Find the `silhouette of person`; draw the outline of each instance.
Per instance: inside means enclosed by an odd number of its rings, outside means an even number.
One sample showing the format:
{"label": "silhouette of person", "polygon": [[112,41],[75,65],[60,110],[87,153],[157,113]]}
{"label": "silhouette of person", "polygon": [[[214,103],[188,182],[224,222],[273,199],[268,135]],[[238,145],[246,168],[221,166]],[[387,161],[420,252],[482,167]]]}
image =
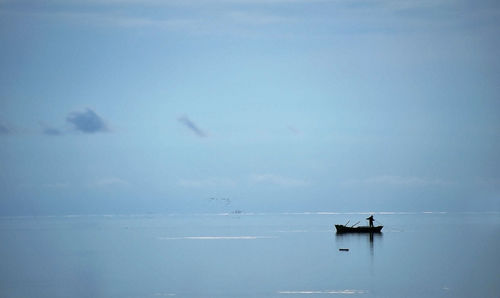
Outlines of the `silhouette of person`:
{"label": "silhouette of person", "polygon": [[374,219],[373,215],[369,215],[371,216],[365,219],[369,220],[369,226],[372,227],[373,227],[373,223]]}

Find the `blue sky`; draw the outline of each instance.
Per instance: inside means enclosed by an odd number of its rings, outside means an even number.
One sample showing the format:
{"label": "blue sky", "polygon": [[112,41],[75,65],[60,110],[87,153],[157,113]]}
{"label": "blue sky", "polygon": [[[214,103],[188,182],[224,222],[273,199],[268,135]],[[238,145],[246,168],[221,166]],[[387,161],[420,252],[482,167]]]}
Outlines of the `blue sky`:
{"label": "blue sky", "polygon": [[500,210],[500,60],[497,55],[500,44],[500,6],[497,1],[287,0],[172,0],[168,1],[104,0],[96,1],[66,0],[0,0],[0,178],[0,211],[4,214],[188,212],[212,209],[213,198],[231,198],[231,205],[216,206],[221,210],[241,209],[249,211],[338,210]]}

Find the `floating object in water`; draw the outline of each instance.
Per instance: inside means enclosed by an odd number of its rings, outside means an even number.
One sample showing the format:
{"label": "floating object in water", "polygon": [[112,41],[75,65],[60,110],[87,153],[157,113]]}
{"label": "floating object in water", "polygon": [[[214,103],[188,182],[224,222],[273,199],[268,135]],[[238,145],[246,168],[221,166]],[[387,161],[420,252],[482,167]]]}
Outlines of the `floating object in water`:
{"label": "floating object in water", "polygon": [[349,249],[347,248],[340,248],[339,251],[349,251]]}
{"label": "floating object in water", "polygon": [[361,226],[355,227],[353,226],[351,227],[343,225],[335,225],[338,234],[339,233],[380,233],[383,227],[384,226],[376,226],[372,227],[368,226]]}

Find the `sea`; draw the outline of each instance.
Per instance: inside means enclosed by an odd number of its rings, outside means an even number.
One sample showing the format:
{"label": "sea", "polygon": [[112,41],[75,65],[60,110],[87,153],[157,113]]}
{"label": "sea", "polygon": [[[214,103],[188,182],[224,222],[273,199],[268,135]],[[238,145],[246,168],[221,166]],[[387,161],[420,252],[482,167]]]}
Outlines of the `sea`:
{"label": "sea", "polygon": [[[283,297],[500,297],[500,212],[298,212],[289,213],[154,214],[132,215],[88,215],[0,217],[0,297]],[[334,224],[350,224],[366,225],[369,214],[374,214],[375,224],[384,226],[381,234],[336,234]]]}

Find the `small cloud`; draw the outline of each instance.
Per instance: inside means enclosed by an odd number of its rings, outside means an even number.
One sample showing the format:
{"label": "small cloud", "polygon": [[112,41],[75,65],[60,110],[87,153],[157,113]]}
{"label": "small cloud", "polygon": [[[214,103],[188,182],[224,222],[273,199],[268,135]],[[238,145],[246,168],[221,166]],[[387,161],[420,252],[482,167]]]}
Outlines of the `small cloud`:
{"label": "small cloud", "polygon": [[192,121],[186,116],[183,116],[178,118],[178,121],[183,124],[183,125],[189,129],[196,135],[201,138],[209,136]]}
{"label": "small cloud", "polygon": [[62,183],[58,182],[60,183],[50,183],[42,184],[41,186],[48,189],[65,189],[69,187],[69,184],[65,183]]}
{"label": "small cloud", "polygon": [[251,181],[255,183],[264,183],[276,185],[286,187],[300,187],[307,186],[310,184],[308,181],[294,178],[271,174],[259,174],[255,175],[251,175]]}
{"label": "small cloud", "polygon": [[295,19],[288,17],[270,14],[255,13],[251,13],[242,11],[234,11],[229,13],[229,17],[234,21],[240,23],[251,25],[266,25],[277,24],[288,23],[296,21]]}
{"label": "small cloud", "polygon": [[53,128],[44,128],[42,132],[43,132],[43,134],[51,136],[59,136],[63,134],[60,130]]}
{"label": "small cloud", "polygon": [[296,135],[300,135],[301,133],[301,131],[295,127],[291,125],[288,125],[287,128],[290,132]]}
{"label": "small cloud", "polygon": [[500,186],[500,178],[498,177],[478,177],[475,179],[475,183],[482,186]]}
{"label": "small cloud", "polygon": [[64,134],[62,131],[56,128],[51,127],[46,125],[46,124],[42,122],[38,123],[42,126],[42,132],[44,135],[53,136],[59,136]]}
{"label": "small cloud", "polygon": [[178,181],[178,185],[183,187],[190,188],[195,188],[216,187],[231,187],[235,185],[236,184],[233,180],[225,178],[206,178],[204,179],[181,179]]}
{"label": "small cloud", "polygon": [[218,198],[213,197],[209,198],[210,202],[221,202],[225,205],[229,205],[231,204],[231,200],[228,198]]}
{"label": "small cloud", "polygon": [[92,185],[98,187],[117,186],[123,186],[128,185],[128,182],[116,177],[106,177],[108,178],[103,178],[97,181]]}
{"label": "small cloud", "polygon": [[450,185],[451,182],[439,179],[432,179],[420,177],[408,176],[382,175],[361,179],[353,179],[345,181],[341,184],[345,186],[389,186],[410,187],[433,186],[441,186]]}
{"label": "small cloud", "polygon": [[9,128],[5,125],[1,123],[0,124],[0,135],[8,135],[12,133],[12,129]]}
{"label": "small cloud", "polygon": [[90,133],[105,132],[109,131],[109,130],[104,120],[91,109],[87,108],[84,112],[78,112],[80,111],[70,113],[66,118],[66,121],[73,125],[75,129],[84,133]]}

